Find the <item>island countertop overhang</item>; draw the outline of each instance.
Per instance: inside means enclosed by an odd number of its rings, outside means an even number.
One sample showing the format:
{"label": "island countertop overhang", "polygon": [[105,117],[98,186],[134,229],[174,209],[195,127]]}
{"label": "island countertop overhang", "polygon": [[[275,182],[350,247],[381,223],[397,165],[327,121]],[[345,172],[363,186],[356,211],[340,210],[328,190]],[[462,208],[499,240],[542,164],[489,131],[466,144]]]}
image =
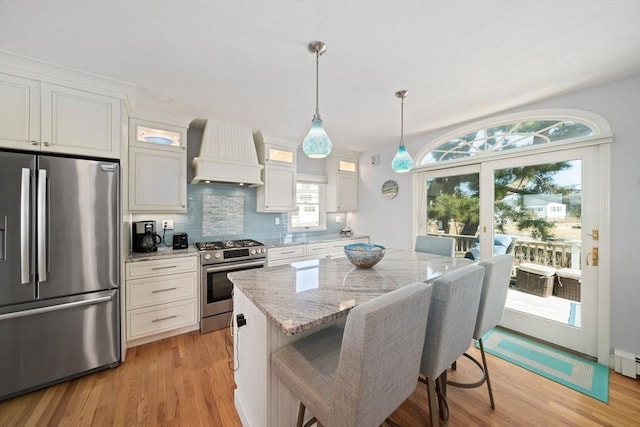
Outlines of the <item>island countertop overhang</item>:
{"label": "island countertop overhang", "polygon": [[293,335],[306,330],[318,327],[326,323],[345,316],[351,308],[378,296],[414,282],[430,282],[444,273],[474,262],[468,259],[452,258],[407,250],[387,249],[385,256],[377,265],[369,269],[357,269],[345,258],[336,258],[310,260],[274,267],[246,270],[227,274],[230,280],[258,309],[286,335]]}

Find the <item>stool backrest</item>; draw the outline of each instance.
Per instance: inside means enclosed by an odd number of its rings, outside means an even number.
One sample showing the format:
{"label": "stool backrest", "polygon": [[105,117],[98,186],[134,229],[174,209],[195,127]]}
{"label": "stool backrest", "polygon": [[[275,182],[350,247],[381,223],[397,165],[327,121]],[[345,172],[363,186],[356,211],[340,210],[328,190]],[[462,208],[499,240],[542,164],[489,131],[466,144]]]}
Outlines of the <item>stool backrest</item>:
{"label": "stool backrest", "polygon": [[430,236],[417,236],[416,238],[415,251],[435,254],[445,256],[454,257],[455,253],[455,239],[450,237],[440,236]]}
{"label": "stool backrest", "polygon": [[432,296],[420,372],[428,378],[435,379],[469,348],[471,342],[478,310],[484,275],[484,268],[477,265],[469,265],[447,273],[434,280]]}
{"label": "stool backrest", "polygon": [[477,264],[485,269],[485,274],[480,302],[475,327],[473,338],[480,339],[489,330],[499,323],[503,314],[513,266],[513,256],[509,254],[505,254],[492,257]]}
{"label": "stool backrest", "polygon": [[412,394],[416,387],[430,303],[432,285],[423,283],[413,283],[359,305],[352,309],[347,318],[334,385],[333,418],[332,426],[344,427],[380,425],[398,406]]}

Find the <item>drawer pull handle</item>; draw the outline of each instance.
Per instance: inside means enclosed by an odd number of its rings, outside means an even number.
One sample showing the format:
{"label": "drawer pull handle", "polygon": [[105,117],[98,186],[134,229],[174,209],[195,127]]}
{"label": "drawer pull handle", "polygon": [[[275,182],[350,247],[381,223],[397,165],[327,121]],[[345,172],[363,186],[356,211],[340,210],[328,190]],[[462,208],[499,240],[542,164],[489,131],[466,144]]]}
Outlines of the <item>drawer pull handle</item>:
{"label": "drawer pull handle", "polygon": [[161,318],[160,318],[152,320],[152,322],[157,322],[174,318],[179,317],[176,315],[172,315],[167,317]]}
{"label": "drawer pull handle", "polygon": [[172,287],[170,288],[155,290],[154,290],[150,293],[158,293],[168,291],[175,290],[178,288],[176,287]]}
{"label": "drawer pull handle", "polygon": [[174,268],[178,267],[175,265],[171,265],[173,266],[154,267],[153,266],[152,270],[158,270]]}
{"label": "drawer pull handle", "polygon": [[291,254],[295,253],[295,251],[284,251],[286,252],[281,252],[282,255]]}

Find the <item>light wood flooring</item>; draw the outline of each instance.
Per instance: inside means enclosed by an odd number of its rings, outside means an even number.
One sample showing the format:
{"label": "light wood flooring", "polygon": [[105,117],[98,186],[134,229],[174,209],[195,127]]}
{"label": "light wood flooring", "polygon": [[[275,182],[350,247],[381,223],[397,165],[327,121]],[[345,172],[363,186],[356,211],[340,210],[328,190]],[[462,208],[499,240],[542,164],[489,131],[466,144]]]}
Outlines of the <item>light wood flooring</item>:
{"label": "light wood flooring", "polygon": [[[204,335],[194,332],[129,349],[126,362],[116,368],[103,371],[0,402],[0,426],[204,426],[241,427],[233,402],[234,383],[228,353],[231,348],[223,330]],[[450,426],[640,426],[640,380],[634,380],[610,371],[610,403],[606,404],[543,378],[488,354],[496,404],[496,410],[490,410],[486,388],[467,389],[447,388],[451,408]],[[414,394],[393,414],[392,419],[403,426],[427,426],[426,387],[421,383]],[[462,359],[458,364],[458,371],[449,374],[449,378],[470,379],[476,369]],[[471,348],[471,352],[477,355],[477,349]]]}

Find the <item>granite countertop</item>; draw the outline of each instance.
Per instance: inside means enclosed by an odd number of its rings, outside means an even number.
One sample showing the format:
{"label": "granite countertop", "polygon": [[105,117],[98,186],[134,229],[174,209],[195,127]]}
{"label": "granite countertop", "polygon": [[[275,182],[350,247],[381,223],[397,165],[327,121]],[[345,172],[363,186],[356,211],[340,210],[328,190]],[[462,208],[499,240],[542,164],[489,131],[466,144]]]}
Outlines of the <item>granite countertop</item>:
{"label": "granite countertop", "polygon": [[274,267],[247,270],[229,273],[228,277],[238,289],[264,313],[286,335],[292,335],[321,325],[347,315],[350,308],[385,293],[414,282],[429,282],[446,272],[473,263],[470,259],[453,258],[407,250],[387,249],[385,257],[371,269],[357,269],[345,258],[316,259]]}
{"label": "granite countertop", "polygon": [[192,256],[196,256],[200,253],[193,245],[189,245],[187,249],[179,249],[175,250],[170,247],[158,247],[157,252],[143,253],[135,253],[131,252],[126,259],[125,262],[130,262],[149,261],[175,258]]}
{"label": "granite countertop", "polygon": [[369,235],[353,235],[349,237],[343,237],[337,234],[307,237],[288,236],[277,239],[270,239],[261,241],[267,248],[272,247],[283,247],[303,244],[312,243],[319,243],[340,241],[342,240],[347,241],[351,239],[364,238],[369,238]]}

